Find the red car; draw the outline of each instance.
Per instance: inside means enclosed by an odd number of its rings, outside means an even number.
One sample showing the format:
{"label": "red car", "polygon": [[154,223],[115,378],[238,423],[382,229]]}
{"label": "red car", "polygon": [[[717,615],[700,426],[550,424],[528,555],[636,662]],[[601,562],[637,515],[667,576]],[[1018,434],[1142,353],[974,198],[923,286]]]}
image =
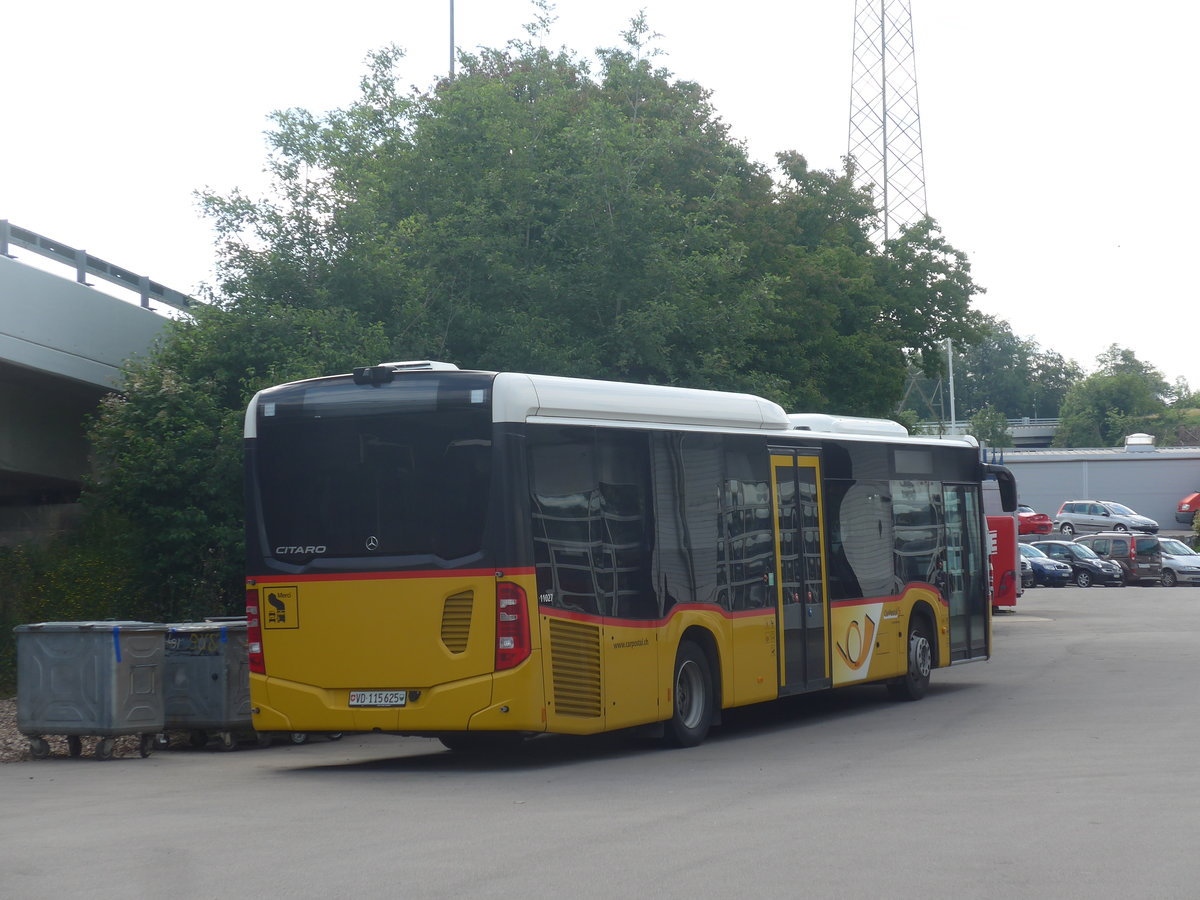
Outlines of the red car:
{"label": "red car", "polygon": [[1033,508],[1026,505],[1018,505],[1017,510],[1019,535],[1032,534],[1050,534],[1053,530],[1053,520],[1046,514],[1036,512]]}
{"label": "red car", "polygon": [[1193,492],[1182,499],[1177,506],[1176,521],[1182,524],[1191,525],[1197,511],[1200,510],[1200,492]]}

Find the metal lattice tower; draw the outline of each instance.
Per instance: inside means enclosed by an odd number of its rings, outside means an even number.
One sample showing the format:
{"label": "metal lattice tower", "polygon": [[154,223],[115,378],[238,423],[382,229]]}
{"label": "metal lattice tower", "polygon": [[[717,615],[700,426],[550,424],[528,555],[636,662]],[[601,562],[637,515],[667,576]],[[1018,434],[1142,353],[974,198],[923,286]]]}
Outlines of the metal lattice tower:
{"label": "metal lattice tower", "polygon": [[926,197],[910,0],[856,0],[854,29],[848,152],[858,167],[856,182],[861,185],[874,185],[875,200],[881,211],[880,222],[872,237],[878,245],[899,233],[902,228],[926,216]]}

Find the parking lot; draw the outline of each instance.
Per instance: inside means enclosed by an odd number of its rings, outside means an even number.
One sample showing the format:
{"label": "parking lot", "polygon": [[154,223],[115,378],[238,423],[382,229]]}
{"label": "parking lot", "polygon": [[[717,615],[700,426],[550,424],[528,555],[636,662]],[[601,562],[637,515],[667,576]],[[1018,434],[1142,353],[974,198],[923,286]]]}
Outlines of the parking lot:
{"label": "parking lot", "polygon": [[1193,842],[1200,827],[1200,718],[1196,715],[1195,680],[1200,657],[1200,588],[1079,588],[1027,590],[1015,611],[995,618],[993,660],[936,671],[929,695],[919,703],[888,703],[881,688],[860,688],[732,712],[704,745],[692,750],[661,751],[633,735],[539,739],[513,760],[472,760],[454,756],[433,740],[376,735],[225,751],[187,748],[106,761],[62,757],[0,766],[0,870],[6,896],[29,898],[77,895],[211,897],[232,893],[311,898],[364,891],[408,897],[592,896],[792,896],[985,897],[1194,897],[1200,869]]}

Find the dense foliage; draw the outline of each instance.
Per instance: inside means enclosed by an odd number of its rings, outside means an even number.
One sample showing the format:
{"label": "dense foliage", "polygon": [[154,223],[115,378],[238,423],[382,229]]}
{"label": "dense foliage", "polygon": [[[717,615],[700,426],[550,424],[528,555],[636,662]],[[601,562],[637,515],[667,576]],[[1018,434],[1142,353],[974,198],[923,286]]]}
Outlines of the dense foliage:
{"label": "dense foliage", "polygon": [[1183,407],[1168,405],[1175,398],[1173,390],[1154,366],[1141,362],[1132,351],[1113,344],[1097,359],[1099,370],[1072,385],[1063,402],[1060,424],[1053,445],[1060,447],[1097,447],[1122,445],[1125,437],[1133,433],[1147,433],[1155,435],[1160,445],[1178,444],[1180,426],[1186,421]]}
{"label": "dense foliage", "polygon": [[[989,406],[1005,418],[1057,418],[1068,390],[1084,375],[1078,363],[1065,359],[1057,352],[1042,349],[1036,341],[1015,336],[1008,322],[984,315],[974,335],[964,341],[951,344],[955,392],[955,411],[959,420],[969,420]],[[905,404],[914,408],[921,420],[947,420],[949,413],[946,391],[938,389],[938,383],[916,375]]]}
{"label": "dense foliage", "polygon": [[917,223],[880,254],[865,238],[875,213],[869,195],[854,187],[851,173],[811,172],[800,154],[782,154],[780,186],[733,141],[702,88],[650,65],[644,23],[636,20],[625,48],[602,51],[596,76],[575,56],[526,43],[461,58],[461,75],[428,93],[398,93],[393,72],[400,53],[393,48],[373,55],[358,103],[320,118],[300,109],[278,113],[270,139],[276,196],[258,202],[239,194],[203,198],[220,234],[224,291],[239,302],[265,296],[298,308],[347,307],[383,325],[398,358],[439,358],[468,366],[758,391],[786,404],[872,414],[886,413],[900,396],[908,359],[929,365],[937,340],[973,335],[969,265],[928,222]]}
{"label": "dense foliage", "polygon": [[264,304],[253,307],[215,306],[200,309],[193,320],[176,322],[164,344],[149,359],[128,365],[124,396],[111,395],[102,406],[90,433],[95,452],[95,471],[84,494],[89,523],[105,521],[107,533],[120,533],[134,574],[132,587],[139,607],[156,620],[185,621],[196,616],[238,610],[242,564],[242,497],[241,454],[244,408],[255,391],[275,383],[347,369],[365,359],[379,359],[387,350],[379,328],[362,325],[354,313],[344,310],[299,310]]}

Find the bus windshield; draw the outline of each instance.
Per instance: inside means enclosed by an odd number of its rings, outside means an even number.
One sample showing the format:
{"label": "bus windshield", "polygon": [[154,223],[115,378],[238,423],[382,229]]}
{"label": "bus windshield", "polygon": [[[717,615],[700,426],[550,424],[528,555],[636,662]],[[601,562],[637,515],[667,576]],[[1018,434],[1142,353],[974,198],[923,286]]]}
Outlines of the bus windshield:
{"label": "bus windshield", "polygon": [[453,560],[480,554],[491,480],[490,377],[457,375],[453,380],[432,373],[384,385],[318,384],[298,383],[263,393],[258,409],[255,475],[268,554],[287,563],[303,563],[315,558],[411,557]]}

